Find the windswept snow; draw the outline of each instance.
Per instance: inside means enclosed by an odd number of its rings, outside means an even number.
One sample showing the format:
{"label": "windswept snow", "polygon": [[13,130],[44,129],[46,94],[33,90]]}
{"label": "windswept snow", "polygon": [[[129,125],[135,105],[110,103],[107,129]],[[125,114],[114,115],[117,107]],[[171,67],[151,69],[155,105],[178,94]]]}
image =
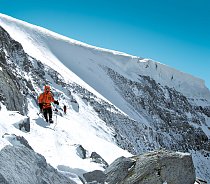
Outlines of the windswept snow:
{"label": "windswept snow", "polygon": [[[25,137],[33,149],[44,156],[49,164],[61,171],[73,177],[76,174],[82,176],[83,173],[95,170],[104,170],[102,166],[91,161],[89,157],[92,152],[96,152],[110,164],[112,162],[117,158],[121,156],[131,156],[131,154],[121,149],[113,142],[111,130],[104,126],[100,119],[95,118],[98,116],[93,116],[89,118],[85,118],[90,113],[91,109],[83,109],[84,107],[80,107],[81,111],[79,113],[71,111],[71,114],[64,115],[63,117],[54,114],[53,117],[55,124],[49,125],[44,121],[42,117],[38,116],[36,106],[35,108],[31,102],[30,107],[30,112],[31,130],[29,133],[19,130],[18,125],[25,117],[16,112],[7,111],[4,107],[0,112],[0,149],[9,144],[16,146],[21,145],[13,138],[12,134]],[[77,145],[81,145],[88,151],[87,158],[83,159],[78,156],[76,149]],[[80,184],[79,180],[76,181]]]}
{"label": "windswept snow", "polygon": [[57,70],[59,73],[66,74],[66,79],[71,80],[73,79],[81,82],[79,78],[83,80],[106,98],[111,101],[120,108],[121,104],[117,103],[121,100],[108,91],[114,91],[113,87],[109,85],[110,83],[109,79],[105,78],[104,71],[101,66],[111,67],[113,69],[123,75],[132,80],[138,80],[138,75],[146,75],[151,77],[161,84],[176,88],[178,90],[189,97],[199,98],[204,97],[210,99],[210,92],[205,86],[204,81],[185,73],[178,71],[160,63],[119,52],[95,47],[69,38],[63,36],[45,29],[10,17],[2,14],[0,14],[0,20],[1,26],[5,28],[13,38],[22,44],[25,51],[30,55]]}

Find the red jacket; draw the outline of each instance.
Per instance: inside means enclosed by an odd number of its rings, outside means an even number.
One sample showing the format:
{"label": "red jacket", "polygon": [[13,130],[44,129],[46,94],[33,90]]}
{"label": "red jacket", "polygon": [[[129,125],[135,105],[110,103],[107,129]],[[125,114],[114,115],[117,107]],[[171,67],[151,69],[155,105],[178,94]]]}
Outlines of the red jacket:
{"label": "red jacket", "polygon": [[51,108],[51,102],[54,102],[54,99],[52,93],[50,91],[46,91],[42,93],[41,93],[38,98],[38,103],[44,104],[43,105],[43,109],[50,108]]}

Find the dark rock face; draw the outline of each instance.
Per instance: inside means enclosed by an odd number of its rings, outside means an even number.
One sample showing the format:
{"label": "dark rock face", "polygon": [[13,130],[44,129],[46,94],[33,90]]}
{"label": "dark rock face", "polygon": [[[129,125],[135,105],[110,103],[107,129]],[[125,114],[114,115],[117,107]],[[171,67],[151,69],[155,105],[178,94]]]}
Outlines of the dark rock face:
{"label": "dark rock face", "polygon": [[31,183],[36,184],[59,184],[63,183],[68,184],[76,184],[76,183],[58,172],[58,171],[48,164],[46,162],[45,158],[41,155],[31,150],[26,147],[17,147],[7,146],[1,150],[0,153],[0,181],[2,180],[5,184],[9,183],[10,184],[18,184],[16,183],[27,184]]}
{"label": "dark rock face", "polygon": [[208,106],[201,109],[204,111],[202,111],[206,116],[210,117],[210,106]]}
{"label": "dark rock face", "polygon": [[22,93],[21,92],[21,86],[17,80],[16,79],[14,75],[11,71],[11,70],[1,63],[2,61],[1,59],[0,62],[0,68],[1,66],[2,70],[0,70],[0,101],[4,104],[6,105],[9,110],[14,110],[18,111],[22,114],[24,114],[26,112],[27,108],[25,105],[26,102],[24,97]]}
{"label": "dark rock face", "polygon": [[18,58],[16,59],[17,63],[22,62],[23,65],[26,61],[26,55],[23,50],[21,45],[18,42],[14,41],[4,29],[0,27],[0,69],[1,67],[0,74],[0,100],[6,105],[9,110],[16,110],[23,114],[27,111],[27,108],[25,99],[23,93],[25,90],[24,86],[22,82],[23,81],[19,81],[20,77],[15,71],[14,58]]}
{"label": "dark rock face", "polygon": [[148,127],[130,118],[122,113],[113,105],[102,100],[103,99],[98,99],[97,96],[75,83],[73,84],[68,85],[69,88],[74,89],[74,90],[78,95],[82,97],[83,101],[87,104],[93,107],[93,109],[97,112],[99,117],[105,122],[107,126],[113,128],[111,129],[115,130],[115,134],[113,134],[113,138],[115,139],[118,146],[129,151],[130,152],[134,154],[138,153],[141,149],[141,151],[146,151],[148,150],[144,150],[145,146],[142,146],[146,144],[148,149],[149,148],[154,149],[155,147],[154,141],[150,141],[149,138],[145,140],[148,136],[147,132],[144,131],[148,129]]}
{"label": "dark rock face", "polygon": [[22,114],[25,114],[27,111],[26,99],[24,97],[24,93],[28,91],[25,87],[24,81],[20,80],[21,78],[20,74],[17,72],[15,63],[17,63],[24,67],[26,66],[27,58],[25,53],[21,45],[10,37],[8,33],[2,28],[0,26],[0,69],[1,67],[0,74],[0,101],[10,110],[14,110],[18,111]]}
{"label": "dark rock face", "polygon": [[[209,107],[202,107],[196,106],[191,104],[187,98],[182,94],[174,89],[158,84],[154,80],[147,76],[139,76],[139,82],[129,80],[124,77],[111,69],[107,68],[106,70],[108,74],[112,79],[116,86],[119,90],[119,92],[123,97],[135,110],[141,114],[145,114],[151,119],[148,119],[152,128],[151,132],[151,136],[155,138],[153,139],[158,142],[160,147],[165,148],[171,150],[177,150],[186,151],[194,149],[195,150],[200,150],[204,149],[210,151],[210,142],[207,136],[199,126],[206,124],[205,116],[209,116]],[[194,128],[197,126],[199,128]],[[153,147],[152,145],[149,147]]]}

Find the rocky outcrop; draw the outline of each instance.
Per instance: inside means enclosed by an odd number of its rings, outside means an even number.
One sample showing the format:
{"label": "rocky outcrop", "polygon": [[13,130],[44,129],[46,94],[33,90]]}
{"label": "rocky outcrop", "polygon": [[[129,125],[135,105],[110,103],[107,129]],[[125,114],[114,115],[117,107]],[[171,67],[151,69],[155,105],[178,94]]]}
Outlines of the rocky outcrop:
{"label": "rocky outcrop", "polygon": [[[197,106],[191,103],[189,99],[181,93],[172,88],[166,86],[162,86],[148,76],[139,76],[138,81],[133,81],[126,78],[113,70],[109,68],[106,68],[107,73],[113,81],[118,89],[118,91],[129,104],[140,114],[144,114],[150,124],[151,129],[150,133],[154,141],[158,143],[160,147],[175,151],[178,150],[184,151],[193,150],[205,150],[210,151],[210,141],[207,136],[201,128],[201,126],[207,124],[206,116],[209,116],[209,106],[205,107]],[[137,143],[131,142],[135,145]],[[139,137],[136,134],[135,137]],[[149,146],[153,148],[153,145]]]}
{"label": "rocky outcrop", "polygon": [[4,104],[6,105],[9,110],[16,110],[22,113],[23,115],[27,111],[26,100],[24,97],[23,92],[26,91],[22,82],[24,82],[22,80],[18,80],[19,76],[20,75],[16,75],[15,68],[14,64],[12,62],[14,59],[14,57],[17,57],[17,62],[21,61],[23,65],[26,59],[26,55],[23,50],[21,45],[18,42],[14,41],[4,29],[0,27],[0,101]]}
{"label": "rocky outcrop", "polygon": [[5,146],[0,152],[0,181],[3,181],[3,183],[15,184],[19,183],[23,184],[27,184],[31,183],[36,184],[59,184],[63,183],[68,184],[76,184],[76,183],[60,173],[58,171],[48,164],[46,162],[45,158],[41,155],[26,147],[10,146]]}
{"label": "rocky outcrop", "polygon": [[130,158],[121,157],[117,159],[103,172],[107,175],[106,182],[107,182],[111,184],[117,183],[123,181],[128,175],[129,170],[134,166],[135,162],[135,161]]}
{"label": "rocky outcrop", "polygon": [[8,67],[2,63],[2,57],[0,60],[0,101],[5,105],[6,105],[9,110],[14,110],[18,111],[22,114],[24,114],[26,112],[27,108],[25,105],[26,101],[22,93],[20,92],[22,91],[20,83],[16,79],[16,77],[11,70],[12,69]]}
{"label": "rocky outcrop", "polygon": [[195,175],[195,169],[193,163],[192,158],[189,154],[185,154],[172,152],[158,151],[160,152],[155,152],[146,154],[131,158],[133,160],[135,160],[135,165],[128,171],[128,175],[126,177],[122,182],[124,184],[133,184],[137,183],[146,184],[161,184],[165,182],[165,183],[172,184],[179,184],[183,183],[188,184],[193,184],[195,181],[196,176]]}
{"label": "rocky outcrop", "polygon": [[30,97],[37,101],[37,89],[42,87],[46,84],[51,83],[46,79],[45,74],[48,73],[53,78],[57,73],[49,68],[44,66],[41,62],[35,59],[26,54],[21,44],[11,38],[9,34],[0,26],[0,101],[6,106],[8,110],[19,111],[21,114],[26,115],[28,110],[27,98],[25,97]]}
{"label": "rocky outcrop", "polygon": [[117,159],[106,169],[105,168],[104,174],[100,170],[100,179],[97,175],[98,171],[90,172],[83,175],[87,182],[91,183],[94,182],[102,184],[106,183],[111,184],[161,184],[165,183],[172,184],[182,184],[180,183],[188,184],[193,184],[196,178],[195,173],[195,169],[193,164],[191,154],[186,154],[174,152],[160,151],[156,151],[154,152],[150,152],[145,154],[132,157],[129,158],[121,157]]}

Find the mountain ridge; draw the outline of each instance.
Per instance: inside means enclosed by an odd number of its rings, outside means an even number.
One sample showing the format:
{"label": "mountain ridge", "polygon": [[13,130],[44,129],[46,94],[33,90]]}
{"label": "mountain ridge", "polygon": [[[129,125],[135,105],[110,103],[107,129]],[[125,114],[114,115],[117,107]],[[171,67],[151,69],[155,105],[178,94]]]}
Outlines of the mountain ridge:
{"label": "mountain ridge", "polygon": [[[0,48],[0,58],[4,63],[6,67],[11,69],[11,74],[6,79],[11,78],[20,89],[21,95],[25,95],[28,101],[23,104],[28,107],[28,115],[32,117],[32,122],[33,128],[39,127],[39,131],[43,132],[44,122],[33,111],[38,112],[36,99],[38,94],[42,91],[43,85],[48,84],[51,86],[56,98],[58,98],[61,104],[66,103],[70,112],[70,119],[77,122],[81,127],[76,129],[79,135],[82,125],[92,132],[87,138],[94,136],[99,137],[120,147],[134,154],[162,148],[189,152],[193,155],[197,170],[197,174],[208,177],[209,170],[208,163],[208,156],[210,149],[210,127],[210,109],[208,93],[204,87],[203,93],[199,90],[203,87],[203,83],[199,79],[195,85],[187,90],[197,89],[194,95],[188,95],[182,93],[175,88],[167,85],[167,81],[164,79],[165,85],[159,83],[158,78],[166,78],[170,81],[177,80],[174,74],[172,79],[171,70],[167,71],[162,65],[149,60],[130,57],[116,54],[112,54],[84,48],[80,45],[66,45],[65,40],[60,44],[59,40],[53,41],[55,38],[43,37],[38,39],[42,34],[37,32],[35,35],[33,30],[31,37],[26,29],[20,34],[27,35],[22,43],[30,42],[34,35],[41,46],[34,44],[39,49],[45,49],[40,51],[46,51],[44,61],[37,59],[35,54],[31,56],[24,50],[26,46],[21,46],[22,42],[12,41],[14,35],[6,36],[2,33]],[[9,26],[10,22],[5,23],[0,16],[0,21],[6,29],[2,31],[21,29],[23,27],[17,27],[16,22],[12,22],[13,26]],[[68,128],[68,132],[63,130],[66,135],[65,139],[72,141],[69,137],[73,135],[77,137],[78,142],[84,135],[77,136]],[[13,109],[9,106],[12,101],[4,102],[5,97],[1,102],[10,110],[16,110],[17,106]],[[36,142],[28,135],[27,137],[37,149]],[[4,97],[8,91],[3,88],[1,92]],[[83,143],[90,150],[94,149],[91,145]],[[4,75],[4,67],[0,73],[0,77]],[[48,154],[44,152],[45,156],[52,161]],[[100,149],[100,154],[107,158],[107,157]],[[64,121],[63,117],[58,116],[58,119]],[[182,84],[184,88],[188,88],[188,85]],[[129,66],[132,61],[136,65]],[[17,76],[17,79],[11,77],[13,75]],[[153,73],[158,76],[151,77]],[[58,140],[63,143],[65,141],[60,139]],[[142,71],[138,74],[136,70]],[[183,75],[178,72],[179,77]],[[58,48],[60,52],[55,52]],[[160,69],[160,73],[156,71]],[[194,78],[189,79],[194,81]]]}
{"label": "mountain ridge", "polygon": [[[89,84],[91,80],[87,81],[87,76],[94,78],[91,74],[87,72],[86,68],[91,64],[91,65],[96,64],[109,66],[110,64],[114,67],[119,71],[124,71],[123,74],[128,74],[127,77],[132,77],[133,79],[137,78],[130,73],[135,73],[143,75],[150,75],[154,79],[163,85],[170,85],[170,87],[174,87],[181,92],[188,96],[194,96],[198,98],[205,95],[206,97],[210,99],[210,94],[209,89],[205,87],[203,80],[186,73],[181,72],[163,64],[153,61],[149,59],[144,59],[139,57],[126,54],[121,52],[104,49],[93,46],[80,42],[76,41],[53,32],[43,28],[38,27],[28,23],[3,15],[1,15],[1,25],[6,27],[10,35],[14,35],[16,40],[22,43],[24,50],[30,55],[40,60],[50,66],[55,65],[54,69],[57,68],[62,67],[63,71],[66,68],[71,69],[73,73],[79,76],[87,83],[96,88],[93,83]],[[80,62],[86,67],[82,72],[78,71],[78,67],[76,62]],[[94,58],[99,52],[102,59],[101,61],[95,61]],[[198,93],[193,87],[200,88]],[[70,53],[66,53],[66,49],[68,49]],[[10,26],[12,23],[13,22],[14,26]],[[82,56],[82,58],[78,58],[78,56]],[[69,62],[69,58],[71,58],[71,62]],[[99,92],[100,94],[105,88]],[[86,65],[82,60],[86,62]],[[79,68],[82,70],[82,67]],[[62,43],[58,42],[62,41]]]}

